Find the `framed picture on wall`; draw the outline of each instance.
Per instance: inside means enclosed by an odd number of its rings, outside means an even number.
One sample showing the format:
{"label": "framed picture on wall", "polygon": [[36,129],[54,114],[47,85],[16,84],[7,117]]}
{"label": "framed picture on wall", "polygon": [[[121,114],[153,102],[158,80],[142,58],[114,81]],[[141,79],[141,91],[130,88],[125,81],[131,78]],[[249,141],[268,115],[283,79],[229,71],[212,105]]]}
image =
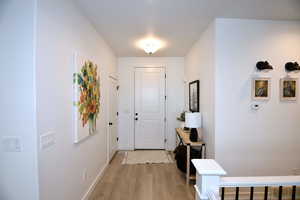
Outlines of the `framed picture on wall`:
{"label": "framed picture on wall", "polygon": [[280,97],[281,101],[296,101],[297,99],[297,93],[298,88],[297,87],[298,83],[298,79],[296,78],[292,78],[286,77],[288,78],[282,78],[280,81]]}
{"label": "framed picture on wall", "polygon": [[74,135],[74,143],[78,143],[88,137],[95,134],[97,131],[97,120],[99,116],[100,108],[100,82],[99,69],[96,64],[87,58],[79,54],[75,53],[75,67],[73,75],[73,113]]}
{"label": "framed picture on wall", "polygon": [[200,108],[199,110],[199,80],[195,80],[195,81],[189,83],[189,110],[192,112],[199,112]]}
{"label": "framed picture on wall", "polygon": [[257,78],[253,78],[252,81],[252,99],[255,100],[269,100],[270,96],[270,87],[271,89],[270,80],[272,79],[268,78],[261,77]]}

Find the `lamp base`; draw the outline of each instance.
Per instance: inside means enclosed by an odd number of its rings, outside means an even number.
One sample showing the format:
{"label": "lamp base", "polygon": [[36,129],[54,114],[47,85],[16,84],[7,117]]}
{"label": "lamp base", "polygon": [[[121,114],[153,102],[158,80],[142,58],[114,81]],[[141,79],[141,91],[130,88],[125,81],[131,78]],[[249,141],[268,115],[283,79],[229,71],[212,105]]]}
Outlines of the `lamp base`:
{"label": "lamp base", "polygon": [[185,131],[189,131],[189,128],[185,127],[183,127],[184,132]]}
{"label": "lamp base", "polygon": [[193,142],[197,142],[198,140],[198,136],[197,129],[196,128],[192,128],[190,132],[190,140]]}

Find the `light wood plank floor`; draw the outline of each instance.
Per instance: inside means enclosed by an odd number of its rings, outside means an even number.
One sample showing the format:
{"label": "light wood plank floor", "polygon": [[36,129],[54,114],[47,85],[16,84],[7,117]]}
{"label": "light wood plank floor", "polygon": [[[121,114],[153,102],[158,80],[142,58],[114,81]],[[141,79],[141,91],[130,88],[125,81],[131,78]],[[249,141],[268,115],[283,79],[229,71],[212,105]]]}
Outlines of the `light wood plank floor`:
{"label": "light wood plank floor", "polygon": [[105,172],[102,180],[97,185],[89,200],[194,200],[194,193],[193,184],[187,185],[185,183],[185,176],[177,168],[175,164],[151,164],[129,165],[121,165],[124,156],[124,152],[118,152]]}

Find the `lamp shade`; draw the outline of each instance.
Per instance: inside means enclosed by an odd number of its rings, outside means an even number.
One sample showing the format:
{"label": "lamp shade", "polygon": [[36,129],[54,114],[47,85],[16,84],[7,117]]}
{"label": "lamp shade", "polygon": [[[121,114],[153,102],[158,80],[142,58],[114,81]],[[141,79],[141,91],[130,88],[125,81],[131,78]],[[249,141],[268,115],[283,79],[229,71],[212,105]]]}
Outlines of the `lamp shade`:
{"label": "lamp shade", "polygon": [[196,112],[192,113],[186,113],[185,116],[185,127],[190,128],[198,128],[202,127],[202,120],[201,113],[199,112]]}

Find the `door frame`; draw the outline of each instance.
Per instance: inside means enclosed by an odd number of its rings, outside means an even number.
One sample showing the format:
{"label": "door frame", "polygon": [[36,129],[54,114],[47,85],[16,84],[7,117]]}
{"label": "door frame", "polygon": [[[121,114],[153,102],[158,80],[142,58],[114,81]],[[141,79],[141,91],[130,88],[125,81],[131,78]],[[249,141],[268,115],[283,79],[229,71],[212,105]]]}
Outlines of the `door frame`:
{"label": "door frame", "polygon": [[[152,68],[162,68],[164,72],[165,77],[164,82],[164,92],[165,96],[164,107],[163,113],[164,111],[164,121],[163,119],[164,127],[163,133],[164,135],[164,151],[167,147],[167,137],[166,135],[167,119],[166,115],[167,111],[167,87],[166,89],[167,84],[166,80],[167,74],[166,67],[164,66],[145,66],[137,67],[135,66],[133,71],[134,83],[134,109],[133,109],[135,114],[136,112],[136,104],[135,100],[136,94],[136,84],[135,86],[136,80],[135,76],[136,70],[136,69],[145,68],[143,69]],[[135,123],[136,123],[134,119],[135,117],[135,115],[133,115],[134,130],[133,139],[133,149],[136,150],[138,150],[135,148],[136,146],[135,136],[136,134],[136,127]]]}
{"label": "door frame", "polygon": [[[110,137],[111,133],[109,124],[110,118],[110,112],[109,114],[110,108],[110,103],[109,105],[110,99],[110,83],[114,81],[118,87],[118,79],[113,76],[109,75],[107,79],[108,80],[107,99],[107,163],[109,164],[115,155],[114,154],[111,158],[110,155]],[[118,90],[116,90],[116,96],[117,98],[116,109],[118,113]],[[116,133],[118,138],[118,123],[117,124],[117,128]],[[117,115],[117,122],[119,119],[119,117]],[[117,149],[118,151],[118,140],[117,142]],[[114,153],[116,154],[117,151]]]}

